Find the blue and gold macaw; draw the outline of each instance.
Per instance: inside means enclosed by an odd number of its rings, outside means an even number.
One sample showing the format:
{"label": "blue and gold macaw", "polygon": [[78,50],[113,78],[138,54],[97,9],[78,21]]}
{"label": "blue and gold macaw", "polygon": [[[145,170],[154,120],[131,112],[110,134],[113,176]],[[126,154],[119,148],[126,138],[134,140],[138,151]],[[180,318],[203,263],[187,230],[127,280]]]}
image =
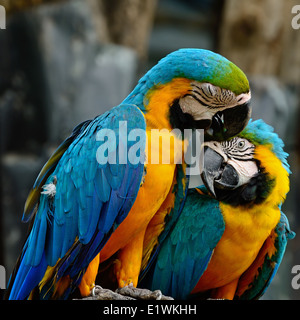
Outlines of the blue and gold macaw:
{"label": "blue and gold macaw", "polygon": [[281,210],[281,206],[289,190],[289,166],[286,159],[288,154],[283,151],[283,143],[274,130],[260,119],[249,123],[245,130],[237,136],[223,142],[210,141],[204,143],[204,162],[202,176],[205,186],[189,190],[183,210],[174,228],[160,246],[156,261],[140,285],[154,290],[159,288],[163,294],[170,295],[176,299],[200,298],[231,299],[257,299],[262,296],[272,280],[282,260],[288,240],[296,235],[290,230],[288,220]]}
{"label": "blue and gold macaw", "polygon": [[[115,274],[119,288],[133,283],[136,287],[140,270],[145,232],[149,221],[159,212],[168,213],[169,224],[178,216],[186,193],[187,179],[185,173],[186,163],[178,161],[184,157],[183,139],[172,133],[172,129],[205,129],[208,135],[233,136],[242,130],[248,122],[250,111],[249,102],[251,97],[248,80],[243,72],[231,62],[219,55],[209,51],[197,49],[182,49],[167,56],[142,77],[137,86],[121,104],[93,120],[84,122],[75,128],[71,136],[62,143],[42,169],[26,201],[23,222],[31,221],[30,230],[10,280],[6,296],[10,299],[65,299],[78,287],[83,297],[88,295],[93,287],[99,264],[116,255]],[[179,145],[180,152],[174,152],[169,164],[164,163],[152,164],[151,157],[162,156],[165,151],[161,145],[150,146],[153,138],[154,129],[165,129],[163,133],[174,138],[171,149]],[[130,161],[130,154],[125,150],[131,150],[135,156],[134,161]],[[147,237],[157,238],[157,230]],[[163,223],[159,233],[165,228]]]}

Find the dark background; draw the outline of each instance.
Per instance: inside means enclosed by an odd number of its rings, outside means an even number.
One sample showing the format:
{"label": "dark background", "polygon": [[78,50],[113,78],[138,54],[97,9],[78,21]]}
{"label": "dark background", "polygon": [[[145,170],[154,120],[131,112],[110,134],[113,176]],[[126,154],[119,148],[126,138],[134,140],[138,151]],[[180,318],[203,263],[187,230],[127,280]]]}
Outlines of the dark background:
{"label": "dark background", "polygon": [[292,266],[300,264],[299,167],[299,138],[300,30],[293,30],[291,23],[293,16],[290,9],[298,2],[294,0],[88,0],[51,1],[35,0],[0,0],[0,4],[5,6],[7,13],[7,28],[0,31],[0,153],[1,157],[0,176],[0,264],[5,266],[8,278],[22,246],[28,226],[21,223],[23,208],[27,195],[40,169],[56,147],[66,138],[76,124],[100,114],[121,102],[135,85],[139,77],[161,58],[170,52],[182,47],[193,47],[209,49],[221,53],[244,70],[250,80],[253,98],[253,119],[261,118],[271,125],[285,142],[292,171],[290,192],[283,208],[290,221],[291,228],[299,234],[290,244],[278,273],[264,299],[300,299],[300,292],[291,288]]}

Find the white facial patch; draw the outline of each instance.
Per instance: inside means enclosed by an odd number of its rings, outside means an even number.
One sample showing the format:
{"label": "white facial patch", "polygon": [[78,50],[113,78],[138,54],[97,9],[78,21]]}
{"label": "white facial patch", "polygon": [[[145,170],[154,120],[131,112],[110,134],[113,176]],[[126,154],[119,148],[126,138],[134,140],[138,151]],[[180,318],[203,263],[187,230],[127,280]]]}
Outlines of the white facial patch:
{"label": "white facial patch", "polygon": [[215,115],[216,111],[215,109],[210,109],[205,106],[201,104],[191,96],[187,96],[185,97],[180,99],[180,106],[183,112],[183,113],[187,113],[191,115],[192,116],[194,120],[199,121],[197,120],[211,119]]}
{"label": "white facial patch", "polygon": [[237,172],[239,176],[239,182],[238,186],[248,183],[250,179],[256,175],[259,171],[257,165],[255,161],[241,161],[234,159],[229,159],[227,163],[234,167]]}
{"label": "white facial patch", "polygon": [[220,88],[209,83],[202,83],[195,81],[191,82],[192,91],[180,99],[179,103],[183,112],[192,115],[195,120],[211,119],[217,112],[222,111],[226,109],[235,107],[239,105],[243,105],[251,99],[251,92],[238,95],[227,89]]}

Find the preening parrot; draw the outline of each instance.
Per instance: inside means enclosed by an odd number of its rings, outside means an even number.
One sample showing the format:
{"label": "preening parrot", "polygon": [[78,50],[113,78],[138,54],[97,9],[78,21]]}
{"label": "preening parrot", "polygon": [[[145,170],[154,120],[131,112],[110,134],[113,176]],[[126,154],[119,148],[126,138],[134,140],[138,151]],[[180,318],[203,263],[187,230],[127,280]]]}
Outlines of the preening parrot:
{"label": "preening parrot", "polygon": [[[251,97],[248,80],[243,72],[231,62],[219,55],[210,51],[198,49],[182,49],[168,55],[142,77],[136,87],[120,105],[92,120],[86,121],[76,127],[70,137],[62,143],[42,169],[34,184],[25,205],[23,221],[30,221],[30,230],[10,280],[6,296],[10,299],[66,299],[78,287],[82,296],[89,295],[95,281],[99,264],[116,254],[115,273],[119,288],[132,283],[136,287],[140,270],[145,232],[149,221],[159,212],[162,217],[161,228],[148,236],[155,240],[162,231],[175,221],[180,211],[187,189],[186,166],[184,160],[181,165],[179,160],[184,157],[183,138],[172,133],[172,129],[204,129],[208,135],[226,137],[233,136],[242,130],[248,122],[250,114],[249,102]],[[180,152],[175,152],[169,163],[151,163],[152,157],[161,157],[165,151],[160,145],[150,147],[154,134],[163,129],[165,135],[174,137],[171,149],[179,145]],[[169,223],[165,225],[164,218],[167,214]]]}
{"label": "preening parrot", "polygon": [[200,298],[243,299],[257,299],[262,296],[272,280],[282,260],[288,240],[294,238],[295,234],[290,230],[287,217],[281,212],[281,206],[289,190],[289,167],[286,154],[283,150],[283,142],[269,125],[260,120],[249,122],[249,123],[242,133],[231,139],[222,142],[212,141],[204,143],[204,163],[201,175],[205,186],[189,190],[184,207],[173,229],[161,245],[157,258],[140,285],[152,290],[159,289],[165,294],[177,299]]}

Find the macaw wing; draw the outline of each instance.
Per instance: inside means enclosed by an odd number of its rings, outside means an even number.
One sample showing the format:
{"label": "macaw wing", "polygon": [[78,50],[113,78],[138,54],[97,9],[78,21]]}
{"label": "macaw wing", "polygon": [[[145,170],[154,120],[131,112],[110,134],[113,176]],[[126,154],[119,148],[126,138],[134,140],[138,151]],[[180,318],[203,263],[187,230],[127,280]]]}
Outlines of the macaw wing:
{"label": "macaw wing", "polygon": [[43,167],[38,176],[29,194],[25,203],[23,215],[22,220],[24,222],[28,222],[33,216],[36,212],[38,205],[39,200],[42,189],[42,187],[45,183],[47,179],[54,170],[57,164],[66,150],[67,150],[70,145],[77,137],[80,133],[85,130],[88,125],[92,120],[87,120],[75,127],[71,135],[64,141],[61,144],[52,155]]}
{"label": "macaw wing", "polygon": [[240,278],[236,294],[235,299],[251,300],[258,299],[263,295],[273,279],[281,262],[287,246],[287,240],[295,238],[295,233],[290,230],[288,219],[282,212],[281,217],[279,222],[271,234],[266,240],[256,259]]}
{"label": "macaw wing", "polygon": [[221,213],[217,201],[205,195],[200,195],[196,190],[189,190],[184,207],[173,229],[166,238],[162,244],[155,263],[152,268],[148,273],[144,281],[151,290],[160,289],[164,294],[169,295],[177,299],[186,299],[190,294],[193,289],[206,269],[214,249],[219,241],[225,229],[225,224]]}
{"label": "macaw wing", "polygon": [[[35,185],[40,195],[31,231],[25,244],[10,286],[10,299],[25,299],[34,287],[38,285],[46,270],[47,266],[55,266],[59,260],[56,272],[56,280],[67,274],[71,277],[77,277],[84,270],[105,244],[111,234],[125,218],[130,210],[135,200],[139,189],[143,174],[146,139],[146,126],[143,114],[136,106],[128,105],[121,105],[77,128],[72,140],[62,145],[54,155],[62,153],[59,160],[50,160],[49,164],[44,167]],[[47,176],[45,184],[41,187],[44,180],[43,176]]]}

